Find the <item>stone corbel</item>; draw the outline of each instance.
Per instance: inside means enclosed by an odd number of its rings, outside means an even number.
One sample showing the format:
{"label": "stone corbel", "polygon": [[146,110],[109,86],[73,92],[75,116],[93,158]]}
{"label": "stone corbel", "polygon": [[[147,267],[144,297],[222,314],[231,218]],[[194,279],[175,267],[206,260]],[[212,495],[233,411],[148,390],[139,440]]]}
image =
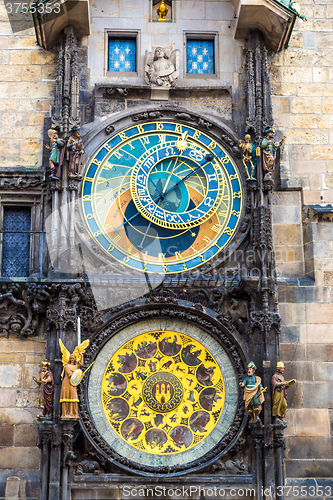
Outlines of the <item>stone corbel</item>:
{"label": "stone corbel", "polygon": [[265,42],[270,49],[275,52],[279,51],[287,46],[292,32],[297,14],[293,9],[287,7],[288,2],[277,1],[273,0],[232,0],[237,17],[235,39],[247,39],[253,30],[260,30],[264,37]]}

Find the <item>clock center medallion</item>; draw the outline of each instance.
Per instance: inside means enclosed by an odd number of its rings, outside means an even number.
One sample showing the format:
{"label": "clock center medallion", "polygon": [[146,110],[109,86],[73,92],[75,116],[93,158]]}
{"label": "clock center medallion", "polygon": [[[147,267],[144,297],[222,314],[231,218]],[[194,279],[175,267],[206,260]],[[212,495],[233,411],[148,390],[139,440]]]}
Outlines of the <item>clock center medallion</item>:
{"label": "clock center medallion", "polygon": [[148,407],[152,410],[159,413],[167,413],[176,409],[182,401],[183,395],[183,388],[179,379],[171,373],[165,372],[158,372],[160,373],[155,373],[146,379],[143,386],[143,398]]}

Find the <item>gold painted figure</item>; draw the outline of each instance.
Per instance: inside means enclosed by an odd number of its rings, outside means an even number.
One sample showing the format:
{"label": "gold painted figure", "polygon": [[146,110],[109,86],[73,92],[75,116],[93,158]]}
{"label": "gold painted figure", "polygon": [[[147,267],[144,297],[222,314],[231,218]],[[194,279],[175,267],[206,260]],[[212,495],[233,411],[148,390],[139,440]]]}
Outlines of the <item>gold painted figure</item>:
{"label": "gold painted figure", "polygon": [[59,338],[59,343],[62,355],[63,370],[61,375],[62,381],[60,399],[61,404],[62,402],[62,410],[61,419],[79,419],[78,408],[78,403],[79,401],[76,386],[71,385],[71,378],[75,371],[81,369],[84,363],[83,356],[84,353],[89,344],[89,340],[85,340],[78,346],[76,346],[74,352],[71,354],[64,345]]}
{"label": "gold painted figure", "polygon": [[169,9],[165,6],[164,0],[162,0],[161,4],[160,5],[157,9],[157,13],[159,16],[158,21],[163,21],[167,20],[165,19]]}
{"label": "gold painted figure", "polygon": [[273,376],[271,380],[272,392],[272,403],[273,405],[272,410],[272,414],[276,421],[277,420],[284,421],[284,417],[286,413],[287,407],[287,393],[286,389],[292,385],[296,383],[296,379],[292,379],[286,382],[283,376],[285,367],[283,362],[279,361],[277,364],[277,372]]}

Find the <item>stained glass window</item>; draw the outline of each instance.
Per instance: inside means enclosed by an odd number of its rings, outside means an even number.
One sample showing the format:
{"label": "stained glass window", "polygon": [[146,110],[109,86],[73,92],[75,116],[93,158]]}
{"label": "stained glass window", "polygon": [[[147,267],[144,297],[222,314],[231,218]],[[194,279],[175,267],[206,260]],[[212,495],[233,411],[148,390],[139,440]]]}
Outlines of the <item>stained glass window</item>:
{"label": "stained glass window", "polygon": [[109,38],[109,50],[108,67],[108,71],[121,72],[136,72],[136,38]]}
{"label": "stained glass window", "polygon": [[192,39],[187,39],[187,73],[194,74],[214,74],[214,40]]}
{"label": "stained glass window", "polygon": [[30,207],[4,207],[3,245],[2,246],[2,277],[27,277],[29,274],[30,250],[31,211]]}

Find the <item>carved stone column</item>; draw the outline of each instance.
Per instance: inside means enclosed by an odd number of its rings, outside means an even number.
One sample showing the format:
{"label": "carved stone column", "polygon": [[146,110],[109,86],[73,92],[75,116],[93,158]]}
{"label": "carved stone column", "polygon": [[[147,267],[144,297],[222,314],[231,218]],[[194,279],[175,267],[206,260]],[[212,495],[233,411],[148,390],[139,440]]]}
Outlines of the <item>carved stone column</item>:
{"label": "carved stone column", "polygon": [[61,434],[60,429],[58,425],[54,425],[51,443],[50,458],[50,471],[48,487],[49,487],[49,492],[48,500],[61,500],[60,482],[61,478],[61,473],[60,475],[61,467]]}
{"label": "carved stone column", "polygon": [[61,486],[62,493],[61,496],[61,500],[66,500],[70,499],[69,482],[69,474],[72,467],[75,456],[73,450],[74,428],[77,422],[69,421],[62,421],[61,426],[63,445],[62,461]]}
{"label": "carved stone column", "polygon": [[260,145],[265,128],[273,126],[270,77],[268,66],[267,49],[260,32],[256,31],[251,34],[248,44],[247,59],[247,111],[246,126],[249,132],[253,133],[255,137],[256,145]]}
{"label": "carved stone column", "polygon": [[[251,247],[255,255],[255,262],[258,272],[258,287],[256,292],[252,294],[250,317],[251,345],[251,354],[261,369],[263,386],[267,388],[262,414],[263,428],[263,439],[265,443],[271,442],[271,393],[270,389],[271,377],[271,366],[275,366],[279,353],[280,316],[277,307],[275,265],[272,232],[271,199],[271,192],[274,186],[274,180],[264,180],[261,156],[258,160],[256,177],[258,182],[258,190],[251,193],[251,200],[253,211]],[[260,32],[255,31],[249,36],[247,55],[247,104],[246,131],[250,133],[256,146],[260,148],[265,129],[273,125],[271,90],[267,48]],[[256,451],[256,457],[262,459],[262,485],[264,489],[274,484],[277,473],[273,450],[268,446],[259,450],[257,444]],[[261,440],[254,428],[254,438],[257,443]],[[258,488],[258,499],[263,494]]]}
{"label": "carved stone column", "polygon": [[66,138],[72,127],[80,125],[79,90],[78,71],[77,39],[75,35],[73,26],[67,26],[64,31],[64,35],[59,50],[58,67],[57,71],[55,93],[55,103],[52,115],[52,127],[59,127],[61,132]]}
{"label": "carved stone column", "polygon": [[76,215],[76,203],[78,198],[79,192],[79,187],[80,179],[71,179],[68,184],[69,198],[70,196],[69,207],[69,264],[71,269],[77,267],[78,261],[78,257],[77,247],[75,244],[75,221],[77,220]]}
{"label": "carved stone column", "polygon": [[[55,90],[54,106],[52,114],[52,127],[59,128],[61,138],[67,141],[72,127],[80,125],[79,88],[78,53],[77,41],[73,26],[69,26],[64,29],[63,38],[60,45]],[[77,266],[74,265],[73,250],[75,246],[74,229],[74,214],[76,197],[73,196],[73,183],[75,184],[76,179],[68,179],[68,166],[67,157],[65,153],[62,169],[62,176],[61,180],[52,179],[50,187],[52,194],[52,263],[54,272],[68,273],[77,271]],[[77,186],[79,179],[77,179],[74,194],[78,191]]]}
{"label": "carved stone column", "polygon": [[52,421],[46,421],[42,422],[39,422],[38,429],[38,446],[41,450],[40,480],[40,484],[39,497],[40,500],[48,500],[48,495],[50,475],[50,450],[52,437],[53,425]]}
{"label": "carved stone column", "polygon": [[251,431],[252,440],[255,450],[255,479],[257,490],[257,500],[262,500],[263,478],[263,465],[262,458],[263,454],[262,452],[264,444],[264,426],[260,421],[256,421],[248,425]]}
{"label": "carved stone column", "polygon": [[49,251],[51,260],[51,264],[52,270],[56,271],[60,265],[59,261],[60,241],[60,232],[61,222],[59,206],[59,199],[61,196],[61,192],[62,188],[61,181],[56,179],[52,179],[50,184],[50,188],[52,200],[52,204],[51,223],[48,228],[49,234]]}
{"label": "carved stone column", "polygon": [[276,499],[283,500],[284,496],[283,491],[284,482],[283,465],[283,458],[284,452],[286,445],[284,434],[284,430],[288,425],[284,422],[280,421],[276,421],[272,424],[273,432],[273,441],[275,457],[275,477],[276,495]]}

